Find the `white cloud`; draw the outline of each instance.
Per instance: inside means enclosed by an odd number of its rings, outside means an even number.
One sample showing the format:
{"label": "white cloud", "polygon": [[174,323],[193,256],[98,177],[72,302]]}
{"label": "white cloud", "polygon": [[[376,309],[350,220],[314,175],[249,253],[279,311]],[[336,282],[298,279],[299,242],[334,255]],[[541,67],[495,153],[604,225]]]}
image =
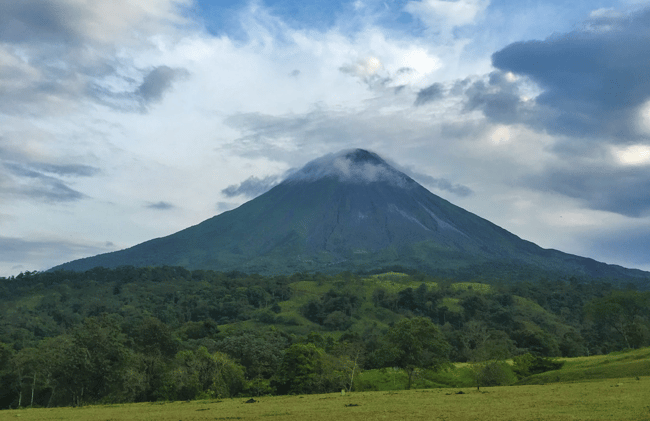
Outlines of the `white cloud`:
{"label": "white cloud", "polygon": [[417,17],[427,24],[431,29],[436,30],[441,27],[446,29],[475,23],[477,20],[490,4],[489,0],[458,0],[454,1],[442,0],[422,0],[420,1],[409,1],[406,6],[405,10]]}
{"label": "white cloud", "polygon": [[589,17],[593,19],[594,18],[619,18],[623,16],[623,13],[617,11],[612,8],[600,8],[590,12]]}
{"label": "white cloud", "polygon": [[495,128],[490,137],[492,141],[496,144],[504,143],[509,141],[510,139],[510,131],[508,127],[502,125]]}
{"label": "white cloud", "polygon": [[341,67],[341,71],[354,75],[363,79],[373,76],[379,72],[383,67],[381,62],[378,58],[374,57],[370,57],[359,60],[353,64]]}
{"label": "white cloud", "polygon": [[119,0],[113,1],[83,0],[22,0],[18,2],[0,2],[0,112],[17,115],[28,113],[36,115],[64,115],[80,107],[86,107],[85,101],[99,102],[121,108],[134,108],[132,92],[151,69],[133,67],[133,57],[157,48],[155,37],[179,38],[192,29],[190,23],[179,11],[193,4],[191,0]]}
{"label": "white cloud", "polygon": [[619,162],[624,165],[641,165],[650,163],[650,145],[637,144],[621,148],[619,147],[614,147],[613,150],[616,157]]}
{"label": "white cloud", "polygon": [[650,101],[648,101],[638,107],[636,119],[636,130],[642,135],[646,136],[650,136]]}
{"label": "white cloud", "polygon": [[[160,32],[171,24],[177,25],[190,23],[179,13],[181,8],[192,5],[192,0],[114,0],[110,1],[94,0],[22,0],[18,2],[7,2],[0,10],[5,16],[5,31],[12,39],[27,39],[38,36],[43,41],[48,42],[61,39],[67,42],[76,41],[105,44],[131,42]],[[54,39],[47,40],[42,35],[51,35]]]}
{"label": "white cloud", "polygon": [[304,181],[306,180],[311,181],[329,177],[335,177],[343,181],[354,183],[363,184],[379,181],[384,181],[402,187],[408,187],[407,179],[401,174],[390,167],[377,156],[360,150],[344,150],[333,154],[329,154],[311,161],[298,171],[292,173],[285,179],[289,182]]}

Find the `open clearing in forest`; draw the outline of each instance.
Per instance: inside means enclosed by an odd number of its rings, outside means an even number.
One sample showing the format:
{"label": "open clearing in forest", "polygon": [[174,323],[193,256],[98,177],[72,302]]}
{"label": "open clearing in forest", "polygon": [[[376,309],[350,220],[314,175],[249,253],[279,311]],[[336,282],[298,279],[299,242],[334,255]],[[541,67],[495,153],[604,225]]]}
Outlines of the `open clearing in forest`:
{"label": "open clearing in forest", "polygon": [[650,377],[645,376],[638,379],[632,377],[582,382],[484,388],[478,393],[475,388],[446,389],[429,389],[382,392],[359,392],[316,395],[261,397],[254,403],[245,403],[246,398],[184,402],[163,402],[81,407],[77,408],[29,409],[2,411],[0,417],[4,420],[99,420],[103,421],[134,420],[178,421],[207,420],[354,420],[443,420],[447,421],[476,420],[554,420],[650,420]]}
{"label": "open clearing in forest", "polygon": [[628,376],[633,378],[637,376],[650,376],[650,347],[645,348],[611,353],[606,355],[602,355],[557,359],[564,361],[565,365],[559,370],[551,371],[532,376],[528,379],[524,379],[520,384],[542,384],[556,382],[572,382]]}

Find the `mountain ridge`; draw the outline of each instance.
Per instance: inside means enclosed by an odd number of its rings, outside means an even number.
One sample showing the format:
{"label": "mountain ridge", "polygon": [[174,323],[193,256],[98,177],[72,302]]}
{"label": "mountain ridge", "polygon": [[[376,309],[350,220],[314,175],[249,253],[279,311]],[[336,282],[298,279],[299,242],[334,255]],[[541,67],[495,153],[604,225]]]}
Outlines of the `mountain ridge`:
{"label": "mountain ridge", "polygon": [[301,272],[371,271],[393,266],[450,276],[461,273],[478,277],[494,271],[494,277],[524,277],[535,268],[562,276],[583,276],[648,282],[650,273],[597,262],[591,259],[542,248],[430,192],[407,175],[397,170],[376,154],[362,149],[354,149],[324,156],[310,162],[270,190],[235,209],[210,218],[196,225],[167,236],[150,240],[127,249],[69,262],[51,269],[87,270],[96,266],[115,267],[124,265],[141,266],[181,266],[191,269],[238,270],[251,273],[270,274]]}

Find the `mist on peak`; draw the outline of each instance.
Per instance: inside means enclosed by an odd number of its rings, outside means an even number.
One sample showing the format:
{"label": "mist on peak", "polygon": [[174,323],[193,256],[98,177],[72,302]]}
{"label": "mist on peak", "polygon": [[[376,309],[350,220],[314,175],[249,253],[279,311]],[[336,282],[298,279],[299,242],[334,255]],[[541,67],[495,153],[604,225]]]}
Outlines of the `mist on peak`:
{"label": "mist on peak", "polygon": [[376,154],[363,149],[355,149],[351,150],[345,150],[338,153],[341,154],[347,159],[356,164],[365,163],[376,165],[383,165],[388,166],[388,164],[380,157]]}
{"label": "mist on peak", "polygon": [[284,183],[314,181],[325,178],[334,178],[346,182],[357,184],[366,184],[376,182],[386,182],[401,187],[407,187],[415,183],[411,178],[391,166],[377,154],[363,149],[350,149],[326,155],[309,162],[301,169],[291,174],[285,179]]}

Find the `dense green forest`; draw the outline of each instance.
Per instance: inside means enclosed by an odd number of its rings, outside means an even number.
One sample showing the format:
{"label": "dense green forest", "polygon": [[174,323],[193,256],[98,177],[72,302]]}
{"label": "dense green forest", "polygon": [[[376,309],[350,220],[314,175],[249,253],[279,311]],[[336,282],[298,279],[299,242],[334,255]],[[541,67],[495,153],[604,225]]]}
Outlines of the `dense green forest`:
{"label": "dense green forest", "polygon": [[[85,272],[27,272],[11,278],[0,278],[0,407],[80,405],[86,403],[173,400],[246,395],[312,393],[373,387],[354,381],[360,371],[385,367],[402,367],[410,378],[420,368],[443,369],[448,362],[495,361],[516,357],[518,376],[536,368],[553,365],[547,357],[591,355],[650,345],[650,292],[638,292],[632,287],[578,279],[540,279],[514,283],[456,282],[417,273],[406,274],[395,272],[371,275],[344,273],[332,276],[302,273],[267,277],[236,272],[192,271],[176,267],[144,268],[124,267],[110,270],[98,268]],[[484,364],[484,377],[496,365]]]}

